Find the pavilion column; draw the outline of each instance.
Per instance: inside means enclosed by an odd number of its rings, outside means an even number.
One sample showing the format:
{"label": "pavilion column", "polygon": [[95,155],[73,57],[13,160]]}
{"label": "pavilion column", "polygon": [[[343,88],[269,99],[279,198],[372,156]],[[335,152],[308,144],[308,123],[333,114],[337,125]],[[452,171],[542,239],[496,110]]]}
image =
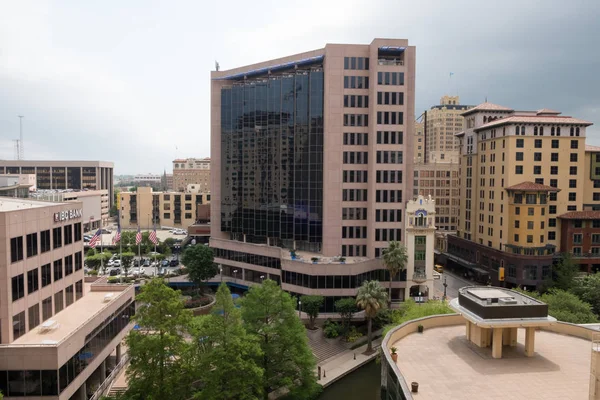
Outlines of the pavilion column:
{"label": "pavilion column", "polygon": [[466,320],[466,338],[467,340],[471,340],[470,329],[471,331],[471,322],[468,320]]}
{"label": "pavilion column", "polygon": [[503,328],[502,337],[502,342],[503,346],[509,346],[510,344],[511,334],[510,336],[511,328]]}
{"label": "pavilion column", "polygon": [[527,327],[526,330],[525,351],[525,355],[531,358],[534,354],[535,334],[535,327]]}
{"label": "pavilion column", "polygon": [[496,359],[502,358],[503,333],[503,328],[493,328],[492,352],[492,357]]}

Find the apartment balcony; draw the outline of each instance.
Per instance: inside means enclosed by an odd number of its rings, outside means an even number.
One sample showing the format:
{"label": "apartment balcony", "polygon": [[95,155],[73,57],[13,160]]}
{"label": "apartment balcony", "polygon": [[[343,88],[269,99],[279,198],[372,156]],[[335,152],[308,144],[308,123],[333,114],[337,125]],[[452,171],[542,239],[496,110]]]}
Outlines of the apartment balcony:
{"label": "apartment balcony", "polygon": [[398,66],[402,66],[404,65],[403,60],[395,59],[379,59],[378,61],[378,65],[385,65]]}
{"label": "apartment balcony", "polygon": [[425,271],[415,271],[413,274],[412,281],[418,283],[422,283],[427,281],[427,275]]}

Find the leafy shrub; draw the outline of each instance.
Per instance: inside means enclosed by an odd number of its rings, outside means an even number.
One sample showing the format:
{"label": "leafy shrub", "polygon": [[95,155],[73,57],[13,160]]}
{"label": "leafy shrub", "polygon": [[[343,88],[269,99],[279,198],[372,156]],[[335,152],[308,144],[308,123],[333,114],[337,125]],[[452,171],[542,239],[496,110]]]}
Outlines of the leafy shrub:
{"label": "leafy shrub", "polygon": [[392,328],[405,322],[421,318],[428,316],[437,315],[450,314],[455,312],[443,301],[435,300],[430,300],[425,303],[418,304],[413,300],[407,300],[402,305],[400,309],[393,310],[391,313],[391,324],[385,327],[384,334]]}
{"label": "leafy shrub", "polygon": [[381,309],[377,314],[373,320],[373,330],[377,330],[391,323],[392,323],[393,311],[387,308],[385,309]]}
{"label": "leafy shrub", "polygon": [[350,343],[354,343],[357,340],[363,336],[356,328],[355,326],[352,326],[346,336],[346,341]]}
{"label": "leafy shrub", "polygon": [[338,325],[334,323],[331,324],[324,327],[323,332],[326,338],[337,338],[340,334]]}
{"label": "leafy shrub", "polygon": [[98,271],[96,270],[92,270],[88,272],[88,275],[92,276],[96,276],[98,275]]}
{"label": "leafy shrub", "polygon": [[187,309],[191,309],[201,307],[206,305],[210,303],[211,299],[211,298],[205,296],[203,297],[193,298],[189,300],[185,301],[184,306]]}

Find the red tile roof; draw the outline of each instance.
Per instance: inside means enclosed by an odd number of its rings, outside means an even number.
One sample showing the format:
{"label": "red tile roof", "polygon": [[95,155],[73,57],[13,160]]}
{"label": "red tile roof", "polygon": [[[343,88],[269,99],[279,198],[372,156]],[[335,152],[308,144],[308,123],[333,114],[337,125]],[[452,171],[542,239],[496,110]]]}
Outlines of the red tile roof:
{"label": "red tile roof", "polygon": [[585,220],[594,219],[600,219],[600,211],[571,211],[573,212],[568,212],[559,216],[558,217],[558,218],[565,219],[587,219]]}
{"label": "red tile roof", "polygon": [[552,114],[557,115],[562,113],[559,111],[549,109],[545,108],[540,110],[539,109],[536,113],[539,115],[540,114]]}
{"label": "red tile roof", "polygon": [[581,125],[588,126],[593,124],[587,121],[567,116],[547,115],[513,115],[508,117],[498,119],[483,125],[475,129],[476,132],[488,128],[507,124],[524,123],[549,124],[566,124]]}
{"label": "red tile roof", "polygon": [[517,191],[559,191],[561,190],[550,186],[535,183],[527,181],[505,188],[506,190]]}
{"label": "red tile roof", "polygon": [[484,102],[462,113],[461,115],[465,116],[478,111],[497,111],[510,112],[514,111],[513,109],[495,104],[487,102]]}
{"label": "red tile roof", "polygon": [[585,150],[585,151],[594,152],[599,151],[600,153],[600,146],[587,145],[586,143]]}

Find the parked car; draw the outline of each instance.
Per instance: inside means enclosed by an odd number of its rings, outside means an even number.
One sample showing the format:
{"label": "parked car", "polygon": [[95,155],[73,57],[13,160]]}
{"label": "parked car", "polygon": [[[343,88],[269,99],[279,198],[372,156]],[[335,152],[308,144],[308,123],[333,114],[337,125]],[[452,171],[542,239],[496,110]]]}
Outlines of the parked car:
{"label": "parked car", "polygon": [[178,235],[187,235],[187,232],[184,230],[178,229],[173,232],[173,234]]}
{"label": "parked car", "polygon": [[117,259],[116,259],[111,262],[113,262],[113,266],[116,267],[120,267],[121,265],[121,260]]}
{"label": "parked car", "polygon": [[112,233],[112,231],[108,229],[102,229],[101,232],[101,234],[108,234]]}
{"label": "parked car", "polygon": [[121,274],[121,269],[119,268],[111,268],[109,272],[109,276],[117,276]]}
{"label": "parked car", "polygon": [[169,260],[164,260],[161,262],[161,266],[164,267],[168,267],[170,264]]}
{"label": "parked car", "polygon": [[160,253],[153,251],[149,253],[148,252],[149,256],[155,257],[153,256],[158,256]]}
{"label": "parked car", "polygon": [[178,266],[179,264],[179,260],[175,259],[171,259],[169,265],[172,267]]}

